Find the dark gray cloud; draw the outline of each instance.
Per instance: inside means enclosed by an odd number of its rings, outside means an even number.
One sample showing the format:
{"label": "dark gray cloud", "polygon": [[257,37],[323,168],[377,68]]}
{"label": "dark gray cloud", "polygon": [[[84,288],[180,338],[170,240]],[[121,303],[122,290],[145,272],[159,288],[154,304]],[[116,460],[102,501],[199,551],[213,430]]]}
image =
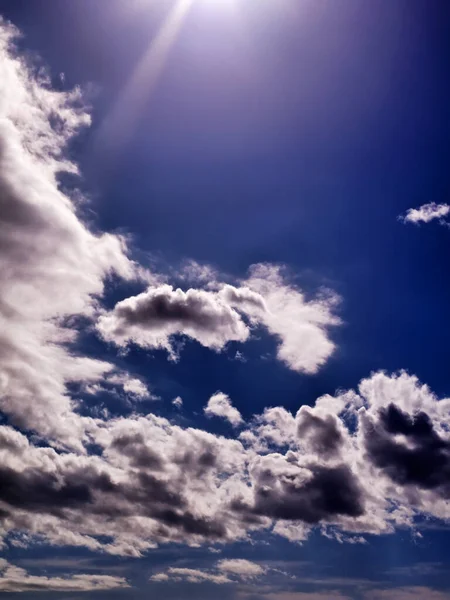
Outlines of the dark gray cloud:
{"label": "dark gray cloud", "polygon": [[342,424],[336,415],[328,414],[324,415],[316,414],[308,407],[302,407],[297,416],[297,432],[301,442],[314,452],[325,457],[332,457],[338,455],[344,443],[344,437],[341,431]]}
{"label": "dark gray cloud", "polygon": [[300,483],[295,475],[285,474],[277,477],[274,473],[267,470],[261,472],[256,485],[254,511],[258,514],[277,519],[303,521],[310,524],[314,524],[344,515],[354,517],[360,517],[364,512],[364,493],[355,476],[347,465],[342,464],[332,468],[316,465],[307,467],[311,473],[311,477],[304,482]]}
{"label": "dark gray cloud", "polygon": [[365,437],[366,449],[371,461],[380,468],[394,481],[402,485],[414,485],[425,489],[436,490],[443,498],[450,498],[450,442],[441,438],[434,428],[431,418],[424,412],[419,412],[414,415],[410,415],[403,411],[392,402],[385,408],[379,409],[379,421],[374,427],[372,423],[367,423],[365,427]]}
{"label": "dark gray cloud", "polygon": [[12,508],[23,509],[28,511],[58,514],[65,508],[74,508],[90,503],[92,499],[91,488],[88,483],[80,480],[74,481],[60,481],[56,474],[45,473],[40,470],[28,468],[20,472],[8,467],[2,466],[0,470],[0,501]]}
{"label": "dark gray cloud", "polygon": [[163,469],[163,463],[160,456],[146,444],[142,434],[138,433],[135,433],[130,435],[124,434],[114,439],[111,445],[111,449],[119,452],[130,459],[131,466],[154,471],[159,471]]}

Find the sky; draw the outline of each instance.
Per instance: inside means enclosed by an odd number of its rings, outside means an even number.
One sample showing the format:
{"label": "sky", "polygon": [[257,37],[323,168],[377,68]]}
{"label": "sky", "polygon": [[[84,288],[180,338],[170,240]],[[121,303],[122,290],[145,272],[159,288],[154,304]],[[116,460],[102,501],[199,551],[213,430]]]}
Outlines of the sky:
{"label": "sky", "polygon": [[5,599],[96,600],[143,600],[150,597],[183,600],[450,600],[450,385],[448,380],[450,203],[448,152],[450,89],[450,4],[439,0],[0,0],[0,591]]}

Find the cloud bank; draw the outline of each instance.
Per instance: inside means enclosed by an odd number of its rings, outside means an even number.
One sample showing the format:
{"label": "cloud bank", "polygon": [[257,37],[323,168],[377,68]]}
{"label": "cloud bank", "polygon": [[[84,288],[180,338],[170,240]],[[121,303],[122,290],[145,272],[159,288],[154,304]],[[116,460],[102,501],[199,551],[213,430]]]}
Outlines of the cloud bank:
{"label": "cloud bank", "polygon": [[404,373],[391,376],[380,372],[361,382],[358,390],[319,398],[313,407],[301,407],[295,416],[277,407],[255,416],[236,439],[229,439],[198,429],[176,425],[154,415],[90,421],[85,434],[98,449],[98,454],[83,456],[32,443],[25,435],[7,426],[0,426],[0,476],[3,484],[0,490],[1,531],[5,543],[24,533],[29,541],[44,540],[50,544],[80,546],[119,555],[138,556],[148,549],[169,542],[212,545],[251,538],[255,531],[270,531],[294,541],[303,541],[314,528],[341,541],[362,541],[365,534],[392,534],[398,527],[414,529],[424,517],[449,519],[450,399],[439,400],[414,377]]}

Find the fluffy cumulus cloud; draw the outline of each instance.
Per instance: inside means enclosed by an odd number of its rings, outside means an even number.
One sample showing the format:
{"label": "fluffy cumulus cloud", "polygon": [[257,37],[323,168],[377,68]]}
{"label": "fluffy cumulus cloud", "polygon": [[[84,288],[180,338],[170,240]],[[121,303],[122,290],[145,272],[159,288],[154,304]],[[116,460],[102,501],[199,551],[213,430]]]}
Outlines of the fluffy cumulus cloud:
{"label": "fluffy cumulus cloud", "polygon": [[279,341],[277,357],[290,368],[298,372],[315,373],[327,360],[332,354],[335,348],[328,335],[329,328],[340,323],[339,319],[334,315],[334,310],[339,300],[336,295],[328,291],[323,293],[321,297],[314,300],[307,300],[301,291],[284,280],[281,269],[272,265],[255,265],[250,270],[250,276],[245,283],[250,289],[259,294],[264,300],[267,310],[258,312],[257,307],[246,306],[246,311],[260,321]]}
{"label": "fluffy cumulus cloud", "polygon": [[243,421],[241,414],[232,404],[230,398],[225,394],[221,392],[216,392],[209,400],[203,412],[208,416],[214,416],[221,417],[229,421],[234,426],[240,425]]}
{"label": "fluffy cumulus cloud", "polygon": [[67,382],[95,382],[111,370],[111,364],[77,355],[69,349],[77,334],[70,317],[76,316],[92,317],[96,307],[96,299],[103,294],[105,278],[112,273],[127,278],[133,277],[135,267],[127,256],[124,238],[109,234],[98,234],[88,229],[77,216],[77,203],[59,188],[58,177],[63,172],[76,172],[76,167],[64,157],[64,149],[74,134],[89,123],[89,117],[83,107],[79,90],[66,93],[53,91],[45,75],[35,73],[16,53],[13,42],[17,32],[10,26],[0,21],[0,408],[16,425],[65,442],[76,443],[82,432],[82,425],[75,414],[67,389]]}
{"label": "fluffy cumulus cloud", "polygon": [[417,224],[422,223],[428,223],[435,219],[445,223],[444,218],[448,216],[450,212],[450,205],[446,204],[439,204],[432,202],[421,206],[418,208],[412,208],[407,210],[406,214],[400,217],[401,220],[406,223],[413,223]]}
{"label": "fluffy cumulus cloud", "polygon": [[78,574],[67,577],[52,577],[29,574],[26,570],[13,565],[0,558],[0,592],[40,592],[44,591],[49,592],[74,592],[103,591],[126,588],[130,587],[125,578],[107,575]]}
{"label": "fluffy cumulus cloud", "polygon": [[[305,539],[313,528],[340,541],[363,542],[365,533],[393,533],[397,527],[413,527],[422,516],[449,519],[450,399],[439,400],[414,377],[404,373],[392,376],[380,372],[361,382],[357,391],[319,398],[313,407],[301,407],[295,416],[275,407],[254,418],[236,439],[229,439],[196,429],[172,424],[166,419],[152,415],[107,420],[90,420],[85,434],[98,450],[96,454],[83,456],[32,443],[25,435],[7,426],[0,426],[0,451],[1,473],[0,504],[1,532],[6,543],[19,535],[57,545],[81,546],[114,554],[136,556],[157,545],[171,542],[210,545],[251,538],[253,532],[265,530],[297,542]],[[217,566],[222,574],[252,572],[248,564],[223,561]]]}
{"label": "fluffy cumulus cloud", "polygon": [[218,295],[207,291],[190,289],[186,292],[179,289],[174,290],[170,285],[162,285],[119,302],[111,313],[103,315],[99,320],[98,329],[103,338],[122,346],[132,342],[147,348],[165,348],[173,358],[175,355],[171,339],[175,334],[182,334],[196,340],[205,347],[220,350],[230,341],[245,341],[249,335],[249,330],[236,310],[224,303]]}
{"label": "fluffy cumulus cloud", "polygon": [[250,270],[250,277],[239,287],[209,281],[209,289],[175,289],[167,284],[148,288],[145,292],[118,302],[112,311],[107,312],[100,317],[97,327],[99,333],[103,339],[122,347],[134,343],[145,348],[161,348],[166,349],[173,360],[178,358],[173,343],[175,336],[186,336],[213,350],[222,351],[229,342],[244,342],[248,340],[253,329],[261,325],[278,340],[277,358],[290,368],[298,372],[314,373],[324,364],[334,351],[334,345],[329,338],[328,331],[331,326],[339,324],[339,319],[333,314],[338,298],[329,292],[318,299],[308,301],[300,290],[285,282],[280,268],[272,265],[254,265]]}

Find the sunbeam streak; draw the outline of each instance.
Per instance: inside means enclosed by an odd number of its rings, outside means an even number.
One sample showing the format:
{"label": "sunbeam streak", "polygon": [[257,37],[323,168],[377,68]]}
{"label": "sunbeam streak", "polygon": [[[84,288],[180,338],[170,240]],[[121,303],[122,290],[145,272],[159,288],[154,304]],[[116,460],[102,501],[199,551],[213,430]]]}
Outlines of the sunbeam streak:
{"label": "sunbeam streak", "polygon": [[137,122],[148,104],[166,63],[170,52],[182,26],[186,16],[194,0],[178,0],[164,22],[161,28],[147,50],[138,63],[122,92],[100,127],[94,144],[95,150],[113,152],[117,149],[118,145],[122,146],[132,135],[135,130]]}

